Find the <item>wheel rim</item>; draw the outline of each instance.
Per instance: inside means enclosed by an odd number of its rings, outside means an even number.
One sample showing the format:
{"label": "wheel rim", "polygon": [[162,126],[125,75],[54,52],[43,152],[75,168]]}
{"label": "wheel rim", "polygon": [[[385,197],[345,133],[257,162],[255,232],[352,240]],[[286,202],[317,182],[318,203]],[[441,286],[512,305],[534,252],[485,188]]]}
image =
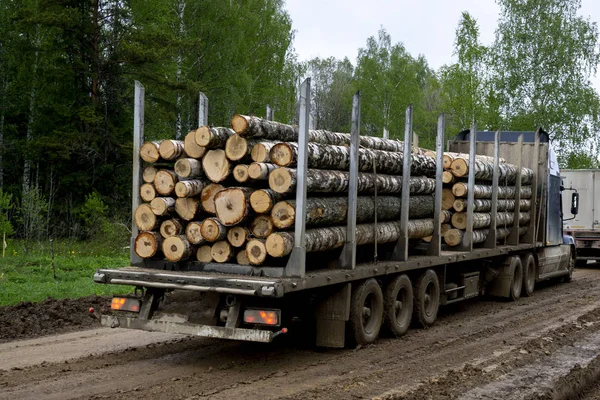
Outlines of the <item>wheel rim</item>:
{"label": "wheel rim", "polygon": [[528,266],[528,277],[527,282],[529,287],[527,288],[531,291],[532,291],[535,283],[535,266],[533,262],[530,262]]}
{"label": "wheel rim", "polygon": [[365,298],[363,305],[362,320],[363,330],[368,334],[372,334],[378,326],[378,322],[377,313],[379,305],[376,297],[374,293],[369,293]]}
{"label": "wheel rim", "polygon": [[426,315],[429,316],[433,315],[435,311],[435,303],[433,300],[436,291],[435,286],[433,282],[429,282],[425,288],[425,292],[423,297],[424,305],[424,310]]}
{"label": "wheel rim", "polygon": [[523,269],[516,266],[515,267],[515,268],[513,280],[513,288],[515,295],[519,295],[517,294],[520,293],[522,285],[523,273]]}
{"label": "wheel rim", "polygon": [[412,312],[412,306],[410,309],[405,305],[409,304],[409,294],[407,290],[403,287],[401,287],[398,292],[394,304],[394,310],[395,318],[397,323],[402,324],[406,320],[407,314]]}

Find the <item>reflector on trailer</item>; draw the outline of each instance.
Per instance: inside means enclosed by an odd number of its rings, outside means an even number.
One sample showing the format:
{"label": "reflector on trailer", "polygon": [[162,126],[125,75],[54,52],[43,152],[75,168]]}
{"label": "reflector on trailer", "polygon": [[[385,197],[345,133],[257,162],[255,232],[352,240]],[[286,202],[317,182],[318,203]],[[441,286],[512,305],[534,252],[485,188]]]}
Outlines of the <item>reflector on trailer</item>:
{"label": "reflector on trailer", "polygon": [[257,324],[274,326],[278,326],[280,322],[280,310],[271,310],[249,309],[244,310],[244,322],[250,324]]}
{"label": "reflector on trailer", "polygon": [[113,297],[111,304],[111,310],[129,311],[134,312],[139,312],[141,304],[141,302],[139,299],[120,297]]}

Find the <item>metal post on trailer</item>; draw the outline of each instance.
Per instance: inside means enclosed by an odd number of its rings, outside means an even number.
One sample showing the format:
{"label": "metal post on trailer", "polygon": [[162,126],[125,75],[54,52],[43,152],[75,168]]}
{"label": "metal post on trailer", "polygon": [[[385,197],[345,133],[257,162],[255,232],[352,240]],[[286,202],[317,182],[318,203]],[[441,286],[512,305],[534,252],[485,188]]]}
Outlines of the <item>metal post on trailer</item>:
{"label": "metal post on trailer", "polygon": [[294,243],[294,247],[285,268],[285,276],[290,277],[298,277],[302,278],[305,276],[306,246],[305,230],[306,224],[306,208],[307,188],[306,184],[308,143],[310,116],[310,88],[311,78],[306,78],[302,84],[300,90],[300,104],[298,144],[297,179],[296,195]]}
{"label": "metal post on trailer", "polygon": [[198,126],[204,126],[208,125],[208,99],[206,95],[202,92],[199,92],[199,97],[198,122]]}
{"label": "metal post on trailer", "polygon": [[475,175],[476,136],[477,134],[475,121],[472,123],[469,139],[469,164],[468,183],[467,206],[467,224],[460,250],[471,252],[473,248],[473,209],[474,197]]}
{"label": "metal post on trailer", "polygon": [[517,172],[515,184],[515,203],[513,223],[512,231],[509,235],[508,239],[508,243],[512,245],[518,245],[520,240],[519,229],[520,203],[521,198],[520,194],[522,183],[522,160],[523,138],[523,134],[520,134],[518,140],[517,145],[519,149],[517,153]]}
{"label": "metal post on trailer", "polygon": [[274,112],[273,108],[269,105],[267,103],[266,110],[266,119],[270,121],[273,121],[274,119]]}
{"label": "metal post on trailer", "polygon": [[[144,141],[144,110],[145,88],[139,81],[135,81],[134,106],[133,148],[132,199],[132,215],[134,215],[137,208],[141,202],[140,193],[139,189],[142,176],[140,153],[141,146]],[[130,241],[130,260],[131,264],[138,264],[143,261],[135,252],[135,240],[139,232],[138,228],[133,218],[131,230],[132,234]]]}
{"label": "metal post on trailer", "polygon": [[442,199],[443,183],[441,178],[443,171],[444,136],[445,134],[445,114],[441,114],[438,119],[438,123],[436,143],[436,182],[434,202],[434,228],[432,238],[427,251],[427,255],[439,257],[441,253],[441,222],[440,220],[442,208]]}
{"label": "metal post on trailer", "polygon": [[[346,240],[340,258],[340,266],[345,269],[354,269],[356,264],[356,222],[357,218],[358,174],[359,143],[360,133],[360,103],[361,95],[359,90],[353,97],[350,150],[349,182],[348,197],[347,228],[346,226]],[[372,228],[377,230],[376,223]]]}
{"label": "metal post on trailer", "polygon": [[394,261],[407,261],[408,257],[408,228],[410,192],[410,176],[412,161],[412,129],[413,107],[412,104],[407,107],[405,114],[405,124],[403,162],[402,181],[401,204],[400,229],[400,237],[395,247],[393,254]]}
{"label": "metal post on trailer", "polygon": [[492,187],[491,211],[491,221],[488,235],[483,247],[492,249],[496,248],[497,242],[497,207],[499,176],[499,159],[500,137],[500,130],[497,130],[494,138],[494,159]]}
{"label": "metal post on trailer", "polygon": [[532,169],[534,173],[531,185],[532,189],[531,205],[530,210],[530,221],[528,230],[526,234],[523,238],[523,243],[530,243],[535,245],[538,239],[537,222],[538,218],[538,208],[541,210],[542,204],[537,205],[537,192],[538,194],[537,186],[539,171],[540,137],[540,129],[538,129],[535,134],[534,147],[534,153]]}

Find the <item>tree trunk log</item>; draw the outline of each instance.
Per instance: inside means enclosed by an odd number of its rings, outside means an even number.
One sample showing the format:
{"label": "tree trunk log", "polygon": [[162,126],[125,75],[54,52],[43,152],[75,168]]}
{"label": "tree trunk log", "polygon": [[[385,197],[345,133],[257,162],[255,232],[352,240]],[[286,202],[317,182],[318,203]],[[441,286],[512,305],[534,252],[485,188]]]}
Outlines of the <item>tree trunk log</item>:
{"label": "tree trunk log", "polygon": [[250,178],[256,180],[267,180],[270,173],[278,167],[275,164],[263,163],[252,162],[248,168],[248,173]]}
{"label": "tree trunk log", "polygon": [[148,166],[144,168],[142,177],[144,182],[147,183],[153,183],[157,172],[158,171],[155,167],[151,166]]}
{"label": "tree trunk log", "polygon": [[[491,213],[473,213],[473,230],[480,229],[489,227],[491,223]],[[453,227],[463,230],[467,227],[467,212],[458,212],[452,215],[452,223]],[[514,221],[514,212],[498,212],[496,218],[496,226],[507,225],[512,225]],[[530,213],[519,213],[519,225],[529,224],[530,219]]]}
{"label": "tree trunk log", "polygon": [[[443,158],[443,168],[450,171],[452,162],[456,159],[460,159],[469,160],[469,154],[465,153],[445,152]],[[476,160],[486,161],[493,163],[495,158],[491,156],[481,155],[476,155]],[[499,163],[501,164],[506,162],[504,158],[500,158]]]}
{"label": "tree trunk log", "polygon": [[266,259],[267,255],[266,242],[264,239],[252,239],[247,242],[246,248],[246,255],[251,265],[259,265],[263,264]]}
{"label": "tree trunk log", "polygon": [[233,169],[233,176],[236,181],[240,183],[245,183],[249,181],[250,179],[248,172],[249,167],[247,166],[249,165],[241,164],[237,164]]}
{"label": "tree trunk log", "polygon": [[217,183],[221,182],[229,176],[231,172],[231,165],[225,154],[225,151],[219,149],[215,149],[207,152],[202,159],[202,164],[205,174],[212,182]]}
{"label": "tree trunk log", "polygon": [[140,231],[150,231],[155,230],[158,226],[159,221],[157,217],[152,210],[151,205],[143,203],[137,207],[134,213],[134,220],[136,225]]}
{"label": "tree trunk log", "polygon": [[[346,238],[346,226],[335,226],[337,227],[319,228],[311,229],[307,230],[305,235],[306,241],[306,251],[311,252],[324,251],[338,248],[344,245]],[[291,253],[294,243],[294,234],[287,232],[277,232],[272,234],[267,238],[266,247],[269,255],[276,257],[282,257]],[[378,243],[388,243],[396,241],[400,238],[400,221],[393,221],[391,222],[385,222],[377,225],[377,239]],[[433,219],[418,219],[416,220],[409,220],[408,229],[408,235],[410,239],[420,239],[424,237],[431,236],[433,232]],[[358,245],[374,243],[375,239],[375,228],[374,224],[361,224],[356,226],[356,239]]]}
{"label": "tree trunk log", "polygon": [[160,226],[160,233],[164,238],[172,236],[176,236],[180,235],[184,233],[183,223],[178,219],[173,218],[168,220],[163,221]]}
{"label": "tree trunk log", "polygon": [[284,196],[276,192],[271,189],[261,189],[253,192],[250,197],[250,203],[253,210],[257,213],[261,214],[270,212],[276,202],[280,201]]}
{"label": "tree trunk log", "polygon": [[246,227],[238,226],[234,226],[228,230],[227,235],[227,239],[231,245],[237,248],[241,248],[246,242],[249,236],[249,231]]}
{"label": "tree trunk log", "polygon": [[454,175],[449,171],[446,171],[446,170],[442,172],[442,182],[445,184],[451,184],[455,183],[456,179]]}
{"label": "tree trunk log", "polygon": [[[310,227],[342,224],[347,221],[348,201],[347,197],[327,197],[323,198],[309,197],[306,204],[306,225]],[[285,200],[276,203],[271,211],[271,220],[277,229],[286,229],[295,225],[295,200]],[[377,198],[377,215],[378,221],[398,220],[400,217],[401,201],[400,197],[383,196]],[[434,200],[432,195],[412,196],[409,203],[409,219],[415,219],[433,216]],[[369,222],[374,220],[375,204],[374,198],[359,196],[357,200],[357,223]]]}
{"label": "tree trunk log", "polygon": [[195,159],[191,158],[183,158],[176,161],[174,168],[176,174],[179,178],[184,179],[190,179],[199,177],[203,176],[202,164],[200,160]]}
{"label": "tree trunk log", "polygon": [[266,239],[274,230],[274,225],[269,216],[262,214],[255,217],[251,222],[249,228],[252,234],[257,238],[261,238]]}
{"label": "tree trunk log", "polygon": [[162,245],[163,239],[157,232],[145,231],[139,233],[135,240],[134,245],[134,250],[136,254],[140,257],[144,259],[153,257],[159,254]]}
{"label": "tree trunk log", "polygon": [[200,195],[208,183],[203,180],[193,179],[195,180],[190,180],[180,181],[176,183],[175,190],[175,194],[179,197],[192,197]]}
{"label": "tree trunk log", "polygon": [[175,186],[178,181],[177,175],[173,171],[164,169],[158,171],[155,177],[154,184],[155,189],[157,193],[163,196],[168,196],[172,194],[174,190]]}
{"label": "tree trunk log", "polygon": [[251,160],[250,154],[253,147],[256,142],[257,144],[259,140],[247,139],[239,135],[235,134],[228,139],[225,146],[225,152],[226,156],[229,160],[234,161],[243,162]]}
{"label": "tree trunk log", "polygon": [[[452,246],[456,246],[461,244],[465,233],[466,232],[458,229],[450,229],[444,236],[444,240],[447,245]],[[481,243],[485,242],[489,233],[489,229],[483,229],[479,230],[473,230],[473,244]],[[506,238],[511,232],[511,228],[498,228],[496,231],[496,237],[498,240]],[[523,235],[527,232],[527,228],[521,227],[519,230],[519,236]]]}
{"label": "tree trunk log", "polygon": [[[514,184],[516,181],[518,169],[517,167],[511,164],[503,163],[505,164],[499,164],[499,184]],[[475,179],[480,180],[487,180],[491,181],[493,178],[493,161],[476,160],[475,165]],[[452,174],[457,177],[464,177],[468,176],[469,168],[469,163],[468,159],[458,158],[452,162],[451,167]],[[521,169],[521,182],[523,185],[532,183],[533,174],[533,170],[523,167]]]}
{"label": "tree trunk log", "polygon": [[442,209],[444,210],[448,210],[452,209],[455,199],[452,189],[448,188],[443,188],[442,191]]}
{"label": "tree trunk log", "polygon": [[175,199],[171,197],[157,197],[152,200],[150,204],[153,211],[155,215],[160,216],[165,216],[172,212],[175,206]]}
{"label": "tree trunk log", "polygon": [[[479,199],[490,199],[492,196],[492,186],[488,185],[474,185],[474,198]],[[498,186],[498,199],[515,199],[516,188],[513,186]],[[458,182],[453,185],[452,192],[456,197],[467,197],[468,193],[468,185],[464,182]],[[531,186],[522,186],[520,196],[523,199],[529,199],[532,195],[532,190]]]}
{"label": "tree trunk log", "polygon": [[212,246],[208,245],[204,245],[199,247],[196,253],[196,257],[198,261],[204,263],[208,263],[213,261],[212,255],[211,252]]}
{"label": "tree trunk log", "polygon": [[209,242],[215,242],[220,241],[225,239],[227,235],[227,229],[216,217],[211,217],[204,220],[201,224],[200,231],[203,238]]}
{"label": "tree trunk log", "polygon": [[[487,199],[475,199],[473,206],[473,212],[487,212],[491,211],[492,207],[492,201]],[[515,200],[497,200],[497,211],[514,211],[515,207]],[[460,212],[467,211],[467,200],[463,198],[459,198],[455,200],[453,207],[454,207],[455,211]],[[531,200],[520,200],[520,211],[529,211],[531,208]]]}
{"label": "tree trunk log", "polygon": [[220,263],[224,263],[230,261],[235,255],[233,250],[229,243],[225,240],[221,240],[212,245],[211,250],[211,255],[214,261]]}
{"label": "tree trunk log", "polygon": [[251,189],[242,187],[236,187],[232,188],[228,188],[218,193],[215,197],[215,205],[217,217],[226,226],[232,226],[243,222],[248,217],[250,209],[250,205],[249,198],[251,193]]}
{"label": "tree trunk log", "polygon": [[271,141],[261,140],[255,144],[252,148],[251,153],[251,158],[253,162],[266,163],[270,162],[269,154],[272,148],[277,142]]}
{"label": "tree trunk log", "polygon": [[154,141],[150,142],[144,142],[140,148],[140,156],[143,161],[150,163],[156,163],[160,158],[159,148],[161,143],[160,141]]}
{"label": "tree trunk log", "polygon": [[[308,143],[308,168],[323,169],[348,170],[350,165],[350,148],[346,146],[337,146],[314,143]],[[403,166],[403,153],[369,149],[370,148],[359,148],[358,169],[364,172],[372,172],[375,166],[378,173],[397,175],[401,175]],[[296,167],[298,157],[298,143],[277,143],[271,150],[269,157],[274,164],[283,167]],[[436,172],[435,159],[425,155],[412,155],[411,175],[418,176],[422,175],[434,177]]]}
{"label": "tree trunk log", "polygon": [[229,137],[235,134],[235,132],[229,128],[221,127],[214,127],[202,126],[195,131],[195,143],[200,146],[207,148],[207,149],[224,148],[227,140]]}
{"label": "tree trunk log", "polygon": [[[315,192],[334,193],[347,192],[349,183],[349,172],[328,170],[308,169],[306,178],[307,188],[307,192]],[[359,193],[372,193],[376,187],[379,194],[392,193],[400,193],[402,189],[402,176],[364,173],[358,173],[358,183],[357,187]],[[279,193],[294,193],[296,189],[297,177],[295,169],[281,167],[276,169],[269,174],[269,185],[271,189]],[[430,178],[422,177],[410,177],[410,194],[431,194],[435,189],[435,180]]]}
{"label": "tree trunk log", "polygon": [[453,212],[449,210],[442,210],[440,216],[440,223],[442,224],[446,224],[451,222],[451,219],[453,215]]}
{"label": "tree trunk log", "polygon": [[151,202],[156,196],[156,192],[154,187],[153,184],[149,183],[144,183],[140,188],[140,195],[141,199],[145,202]]}
{"label": "tree trunk log", "polygon": [[191,131],[185,136],[184,141],[184,151],[187,156],[188,157],[196,159],[199,159],[203,157],[207,150],[206,147],[197,144],[195,138],[196,131]]}
{"label": "tree trunk log", "polygon": [[216,210],[215,205],[214,198],[216,194],[225,189],[222,185],[214,183],[210,183],[202,189],[201,195],[201,199],[202,207],[205,211],[212,214],[216,214]]}
{"label": "tree trunk log", "polygon": [[[254,137],[273,140],[283,142],[296,142],[298,139],[298,128],[299,127],[266,120],[260,118],[241,115],[235,115],[231,122],[232,128],[241,136],[249,138]],[[326,130],[309,130],[308,141],[310,142],[333,145],[350,145],[351,138],[350,134],[325,131]],[[401,141],[376,137],[364,136],[360,136],[360,145],[361,147],[387,151],[402,152],[404,145]]]}
{"label": "tree trunk log", "polygon": [[196,245],[201,245],[206,243],[206,239],[202,236],[201,229],[201,222],[196,221],[192,221],[186,226],[185,233],[188,240],[191,244]]}
{"label": "tree trunk log", "polygon": [[200,200],[196,197],[186,197],[184,198],[177,198],[175,202],[175,211],[183,220],[187,221],[191,221],[199,214],[200,210]]}
{"label": "tree trunk log", "polygon": [[237,252],[236,259],[237,264],[242,265],[250,265],[250,262],[247,256],[245,248]]}
{"label": "tree trunk log", "polygon": [[188,259],[194,254],[194,249],[187,240],[186,236],[182,235],[176,236],[171,236],[164,239],[162,246],[163,253],[166,259],[172,262],[176,262]]}
{"label": "tree trunk log", "polygon": [[163,140],[160,144],[159,149],[159,153],[161,158],[169,161],[177,159],[181,157],[184,153],[184,142],[179,140]]}

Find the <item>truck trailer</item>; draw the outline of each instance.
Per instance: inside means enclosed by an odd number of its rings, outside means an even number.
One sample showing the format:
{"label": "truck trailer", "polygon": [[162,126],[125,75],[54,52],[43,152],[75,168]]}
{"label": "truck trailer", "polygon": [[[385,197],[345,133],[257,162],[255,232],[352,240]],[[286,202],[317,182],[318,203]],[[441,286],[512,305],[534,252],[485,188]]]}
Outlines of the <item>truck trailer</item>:
{"label": "truck trailer", "polygon": [[[533,294],[536,282],[551,279],[570,281],[575,264],[575,246],[564,240],[561,204],[561,176],[557,169],[550,166],[551,153],[548,134],[541,129],[529,132],[477,131],[475,124],[446,142],[443,115],[439,118],[435,151],[436,165],[433,235],[428,243],[409,240],[407,228],[410,194],[407,189],[401,192],[400,238],[395,244],[356,246],[356,218],[358,159],[360,132],[360,92],[353,99],[347,219],[344,245],[335,261],[306,251],[304,218],[296,218],[294,229],[294,249],[285,264],[256,266],[225,263],[190,261],[172,262],[161,259],[141,259],[132,250],[131,265],[118,269],[98,269],[93,279],[97,284],[129,285],[136,288],[134,295],[114,297],[110,313],[100,315],[93,311],[104,326],[185,334],[197,336],[268,343],[303,323],[314,327],[316,345],[326,347],[341,347],[374,342],[382,329],[398,336],[404,334],[411,325],[430,326],[436,321],[439,307],[482,295],[487,295],[514,300]],[[442,165],[445,144],[447,151],[468,154],[469,172],[465,184],[468,189],[466,230],[459,246],[449,248],[442,243],[440,214],[442,209]],[[501,159],[518,167],[515,189],[515,215],[519,214],[521,186],[521,166],[533,170],[530,217],[526,226],[519,227],[519,218],[505,228],[512,232],[507,236],[497,237],[502,222],[496,220],[499,191],[508,184],[500,180],[499,165]],[[491,201],[491,223],[485,242],[473,243],[475,155],[487,155],[494,161]],[[310,79],[301,86],[295,215],[306,215],[306,158],[310,104]],[[141,169],[139,151],[143,139],[143,87],[136,82],[136,117],[134,129],[133,210],[138,206]],[[412,131],[412,106],[406,110],[403,187],[409,187]],[[132,243],[138,232],[134,225]]]}

